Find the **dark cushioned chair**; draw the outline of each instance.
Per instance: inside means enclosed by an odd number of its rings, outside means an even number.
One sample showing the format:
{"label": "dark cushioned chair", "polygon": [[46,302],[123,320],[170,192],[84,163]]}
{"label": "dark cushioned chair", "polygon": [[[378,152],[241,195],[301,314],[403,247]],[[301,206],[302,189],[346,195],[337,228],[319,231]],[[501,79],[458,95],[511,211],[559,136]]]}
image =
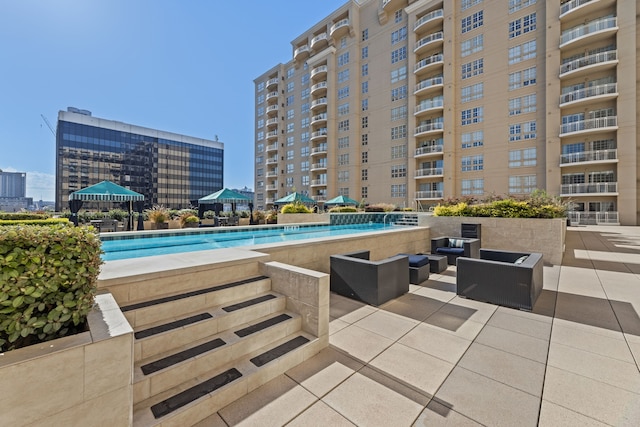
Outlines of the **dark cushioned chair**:
{"label": "dark cushioned chair", "polygon": [[403,256],[407,256],[409,260],[409,277],[410,275],[409,283],[414,284],[419,284],[423,282],[429,278],[430,265],[430,261],[427,255],[421,254],[397,254]]}
{"label": "dark cushioned chair", "polygon": [[437,254],[447,256],[447,263],[455,266],[457,257],[467,257],[478,258],[481,244],[481,224],[465,223],[461,223],[461,233],[460,237],[445,237],[435,238],[431,240],[431,254]]}
{"label": "dark cushioned chair", "polygon": [[409,291],[409,258],[405,255],[398,255],[378,261],[369,261],[370,251],[360,251],[351,253],[330,256],[330,290],[340,295],[359,300],[371,305],[378,306]]}
{"label": "dark cushioned chair", "polygon": [[456,285],[458,295],[472,299],[519,309],[531,310],[542,290],[543,284],[543,257],[541,253],[527,253],[481,249],[479,259],[461,257],[457,259]]}

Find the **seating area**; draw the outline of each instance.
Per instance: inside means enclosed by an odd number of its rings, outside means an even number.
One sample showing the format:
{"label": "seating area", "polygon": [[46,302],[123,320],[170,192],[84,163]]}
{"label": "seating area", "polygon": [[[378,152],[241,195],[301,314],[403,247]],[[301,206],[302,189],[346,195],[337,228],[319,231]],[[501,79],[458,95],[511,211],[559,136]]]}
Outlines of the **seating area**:
{"label": "seating area", "polygon": [[456,259],[459,257],[478,258],[481,245],[481,224],[463,224],[461,226],[461,233],[460,237],[440,237],[431,239],[431,253],[443,255],[447,257],[447,261],[449,265],[456,265]]}

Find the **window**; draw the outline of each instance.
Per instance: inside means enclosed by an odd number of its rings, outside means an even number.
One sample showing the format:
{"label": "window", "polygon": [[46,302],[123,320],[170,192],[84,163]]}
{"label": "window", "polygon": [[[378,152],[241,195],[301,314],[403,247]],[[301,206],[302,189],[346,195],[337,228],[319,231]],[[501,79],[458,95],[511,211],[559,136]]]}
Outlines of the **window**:
{"label": "window", "polygon": [[364,199],[368,198],[368,187],[362,187],[361,190],[361,197]]}
{"label": "window", "polygon": [[304,143],[308,143],[310,139],[310,133],[308,132],[302,132],[301,135],[301,142]]}
{"label": "window", "polygon": [[474,29],[479,27],[483,25],[483,11],[481,10],[473,14],[462,19],[461,26],[463,34]]}
{"label": "window", "polygon": [[306,88],[301,91],[301,100],[308,99],[310,95],[310,88]]}
{"label": "window", "polygon": [[407,27],[405,26],[391,33],[391,45],[397,44],[398,43],[407,39]]}
{"label": "window", "polygon": [[310,148],[307,146],[300,148],[300,157],[305,158],[303,157],[308,157],[310,152]]}
{"label": "window", "polygon": [[368,170],[366,169],[362,169],[361,172],[361,180],[364,181],[368,180]]}
{"label": "window", "polygon": [[346,70],[339,71],[337,75],[337,81],[338,83],[342,83],[349,80],[349,69],[344,69]]}
{"label": "window", "polygon": [[307,161],[302,161],[300,164],[301,173],[302,172],[308,172],[310,167],[310,163],[307,159]]}
{"label": "window", "polygon": [[537,138],[536,130],[537,126],[535,120],[526,122],[514,124],[509,125],[509,141],[512,142],[523,140],[528,140]]}
{"label": "window", "polygon": [[403,10],[401,9],[397,10],[396,10],[394,18],[394,22],[397,23],[398,23],[402,22],[403,18],[403,13],[402,15]]}
{"label": "window", "polygon": [[403,106],[396,107],[391,109],[391,121],[406,119],[408,115],[408,110],[407,105],[401,105]]}
{"label": "window", "polygon": [[482,74],[483,72],[483,58],[478,59],[462,65],[462,79],[465,79]]}
{"label": "window", "polygon": [[301,120],[301,128],[307,128],[309,127],[310,119],[311,118],[307,117]]}
{"label": "window", "polygon": [[265,95],[264,94],[260,94],[257,98],[256,100],[257,104],[259,104],[263,103],[265,99]]}
{"label": "window", "polygon": [[406,197],[407,192],[406,189],[406,184],[394,184],[392,185],[391,186],[391,197],[394,198],[402,198]]}
{"label": "window", "polygon": [[527,7],[536,3],[536,0],[509,0],[509,13],[513,13],[523,8]]}
{"label": "window", "polygon": [[345,104],[340,104],[338,107],[338,116],[341,116],[349,114],[349,103],[343,103]]}
{"label": "window", "polygon": [[368,163],[368,152],[363,152],[362,154],[361,152],[362,163],[365,164],[363,163]]}
{"label": "window", "polygon": [[309,73],[305,73],[302,77],[301,75],[301,85],[303,85],[303,86],[308,84],[310,80],[310,75]]}
{"label": "window", "polygon": [[364,99],[362,100],[361,101],[361,107],[362,111],[367,111],[368,109],[368,99]]}
{"label": "window", "polygon": [[305,114],[309,112],[310,105],[309,102],[307,102],[302,104],[300,109],[302,114]]}
{"label": "window", "polygon": [[259,129],[264,127],[264,123],[265,123],[264,119],[259,119],[257,122],[256,128],[257,127]]}
{"label": "window", "polygon": [[461,193],[463,195],[480,195],[484,194],[484,179],[468,179],[466,180],[462,180],[462,184]]}
{"label": "window", "polygon": [[340,39],[340,48],[345,48],[347,45],[347,38],[348,37],[344,36]]}
{"label": "window", "polygon": [[361,126],[363,129],[368,128],[368,117],[362,117],[361,120]]}
{"label": "window", "polygon": [[391,52],[391,64],[396,63],[402,60],[406,60],[407,56],[407,50],[406,46],[395,50]]}
{"label": "window", "polygon": [[349,180],[349,171],[339,171],[338,174],[338,182],[348,182]]}
{"label": "window", "polygon": [[360,54],[361,59],[367,59],[369,56],[369,46],[366,46],[361,49],[361,56]]}
{"label": "window", "polygon": [[264,176],[264,170],[263,168],[260,168],[256,169],[256,175],[257,177],[261,177]]}
{"label": "window", "polygon": [[292,81],[287,83],[287,92],[291,92],[294,91],[294,82]]}
{"label": "window", "polygon": [[484,138],[483,131],[473,131],[475,132],[463,133],[461,136],[461,140],[462,144],[461,145],[463,149],[483,146],[483,140]]}
{"label": "window", "polygon": [[341,121],[338,124],[338,131],[340,132],[349,130],[349,119]]}
{"label": "window", "polygon": [[368,40],[368,29],[364,29],[362,32],[362,34],[361,41],[365,41]]}
{"label": "window", "polygon": [[561,178],[561,184],[565,185],[576,184],[580,184],[585,183],[585,174],[583,173],[575,173],[571,174],[563,174]]}
{"label": "window", "polygon": [[406,177],[406,165],[392,165],[391,168],[391,178],[401,178]]}
{"label": "window", "polygon": [[338,66],[343,66],[349,63],[349,52],[346,52],[338,56]]}
{"label": "window", "polygon": [[391,139],[394,140],[403,139],[407,137],[407,126],[405,125],[399,125],[401,126],[392,127],[391,130]]}
{"label": "window", "polygon": [[368,76],[368,64],[362,64],[361,69],[361,76],[363,77]]}
{"label": "window", "polygon": [[361,93],[364,94],[368,93],[368,81],[366,81],[361,83]]}
{"label": "window", "polygon": [[342,166],[350,164],[349,163],[349,155],[348,153],[346,154],[340,154],[338,157],[338,165]]}
{"label": "window", "polygon": [[405,99],[407,96],[407,87],[408,86],[404,85],[397,88],[392,89],[391,92],[391,102],[396,101],[401,99]]}
{"label": "window", "polygon": [[286,106],[290,106],[294,104],[294,97],[293,95],[286,97]]}
{"label": "window", "polygon": [[407,68],[406,66],[402,66],[398,68],[391,71],[391,83],[396,83],[407,78]]}
{"label": "window", "polygon": [[518,150],[513,150],[509,151],[509,168],[523,167],[532,166],[536,166],[536,147]]}
{"label": "window", "polygon": [[307,187],[305,186],[309,186],[310,180],[309,176],[307,175],[305,175],[301,177],[301,185]]}
{"label": "window", "polygon": [[286,159],[288,160],[292,160],[294,157],[294,150],[288,150],[286,154]]}
{"label": "window", "polygon": [[522,87],[534,85],[536,82],[536,66],[530,68],[512,73],[509,74],[509,90],[513,90],[518,89]]}
{"label": "window", "polygon": [[289,187],[293,187],[294,183],[294,178],[292,177],[287,177],[286,180],[286,186]]}
{"label": "window", "polygon": [[261,116],[264,115],[265,111],[265,109],[262,105],[261,107],[258,107],[257,112],[257,116]]}
{"label": "window", "polygon": [[462,172],[473,171],[478,171],[483,170],[483,154],[479,155],[471,156],[466,156],[462,157]]}
{"label": "window", "polygon": [[289,68],[287,71],[286,76],[288,80],[290,78],[293,77],[295,70],[294,68]]}
{"label": "window", "polygon": [[368,145],[368,134],[365,134],[361,135],[361,145],[364,146]]}
{"label": "window", "polygon": [[525,175],[523,176],[509,176],[509,194],[529,194],[536,189],[536,175]]}
{"label": "window", "polygon": [[264,90],[265,88],[265,82],[259,82],[257,85],[257,91],[260,92]]}
{"label": "window", "polygon": [[536,12],[510,22],[509,25],[509,38],[513,38],[536,30]]}
{"label": "window", "polygon": [[349,147],[349,136],[344,136],[346,137],[339,137],[338,140],[338,148],[340,149],[344,149]]}
{"label": "window", "polygon": [[286,116],[287,120],[289,120],[293,119],[295,114],[295,110],[293,109],[288,109],[287,112]]}
{"label": "window", "polygon": [[482,2],[482,0],[461,0],[461,11],[463,11]]}
{"label": "window", "polygon": [[464,110],[461,113],[461,124],[466,125],[483,122],[483,107],[475,107],[470,109]]}
{"label": "window", "polygon": [[510,99],[509,102],[509,114],[510,116],[523,114],[536,111],[536,93],[528,95],[522,97]]}
{"label": "window", "polygon": [[290,163],[286,165],[286,173],[289,174],[293,173],[295,169],[294,166],[294,164]]}
{"label": "window", "polygon": [[256,151],[257,153],[261,153],[264,152],[264,143],[260,143],[256,145]]}
{"label": "window", "polygon": [[461,102],[463,103],[483,98],[483,83],[478,83],[473,85],[461,88]]}
{"label": "window", "polygon": [[461,58],[477,52],[483,50],[483,34],[481,34],[469,39],[461,42]]}
{"label": "window", "polygon": [[509,65],[512,65],[528,59],[536,58],[536,41],[535,39],[510,48],[508,52],[509,58]]}
{"label": "window", "polygon": [[295,132],[294,131],[294,123],[288,123],[287,126],[287,133]]}
{"label": "window", "polygon": [[391,157],[392,159],[405,158],[407,157],[407,146],[404,144],[401,145],[391,146]]}
{"label": "window", "polygon": [[349,86],[347,86],[338,89],[338,96],[337,94],[338,99],[343,99],[349,96]]}
{"label": "window", "polygon": [[264,131],[259,131],[257,134],[256,140],[259,141],[265,140],[264,139]]}

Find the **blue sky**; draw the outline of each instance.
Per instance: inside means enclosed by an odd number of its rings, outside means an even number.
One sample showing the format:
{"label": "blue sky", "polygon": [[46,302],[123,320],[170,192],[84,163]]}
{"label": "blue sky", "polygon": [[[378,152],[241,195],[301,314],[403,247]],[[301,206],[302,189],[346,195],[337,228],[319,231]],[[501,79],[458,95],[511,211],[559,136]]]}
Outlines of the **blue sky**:
{"label": "blue sky", "polygon": [[230,0],[55,0],[0,0],[0,170],[27,172],[27,196],[45,200],[54,200],[55,166],[55,139],[40,114],[43,114],[55,128],[58,111],[71,106],[92,111],[94,116],[212,140],[217,136],[225,145],[225,164],[224,183],[226,187],[253,187],[254,79],[275,65],[287,62],[292,58],[291,41],[344,4],[348,0]]}

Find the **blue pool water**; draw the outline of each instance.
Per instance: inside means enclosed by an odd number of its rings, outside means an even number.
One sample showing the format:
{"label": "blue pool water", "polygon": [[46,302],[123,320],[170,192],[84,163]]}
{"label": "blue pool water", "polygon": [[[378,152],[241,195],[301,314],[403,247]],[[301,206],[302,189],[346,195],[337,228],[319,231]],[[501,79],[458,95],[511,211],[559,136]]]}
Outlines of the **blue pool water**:
{"label": "blue pool water", "polygon": [[108,261],[151,256],[242,246],[248,246],[333,236],[337,236],[383,230],[385,225],[378,223],[369,223],[365,224],[335,225],[286,225],[274,227],[228,228],[170,233],[160,233],[152,235],[135,233],[131,233],[121,236],[102,236],[103,261]]}

